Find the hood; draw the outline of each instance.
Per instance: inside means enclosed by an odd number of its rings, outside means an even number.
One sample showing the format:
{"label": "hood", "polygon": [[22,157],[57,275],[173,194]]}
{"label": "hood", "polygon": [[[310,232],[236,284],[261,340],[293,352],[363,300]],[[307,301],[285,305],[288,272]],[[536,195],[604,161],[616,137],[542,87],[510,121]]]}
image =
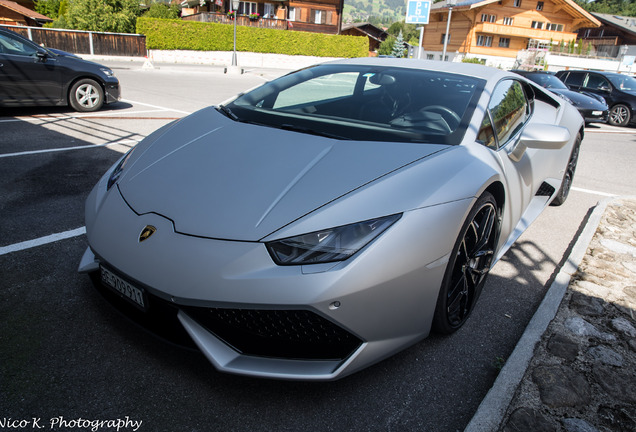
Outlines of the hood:
{"label": "hood", "polygon": [[603,111],[609,109],[605,102],[598,100],[596,96],[594,96],[565,89],[548,89],[557,94],[563,95],[571,100],[574,104],[576,106],[582,109],[603,110]]}
{"label": "hood", "polygon": [[160,134],[155,134],[140,144],[119,182],[119,188],[126,201],[137,214],[157,213],[173,221],[177,232],[190,235],[229,240],[257,241],[318,208],[358,188],[408,164],[448,147],[444,145],[343,141],[266,127],[235,122],[218,113],[215,108],[207,108],[181,120]]}

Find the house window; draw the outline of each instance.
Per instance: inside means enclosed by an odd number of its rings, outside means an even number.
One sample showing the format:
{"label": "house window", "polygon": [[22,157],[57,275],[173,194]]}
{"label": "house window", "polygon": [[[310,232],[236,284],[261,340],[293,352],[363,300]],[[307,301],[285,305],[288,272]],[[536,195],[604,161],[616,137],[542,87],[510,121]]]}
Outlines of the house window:
{"label": "house window", "polygon": [[543,29],[545,23],[543,22],[536,21],[532,21],[531,28],[536,29]]}
{"label": "house window", "polygon": [[482,14],[481,17],[481,21],[484,22],[489,22],[494,23],[496,20],[496,15]]}
{"label": "house window", "polygon": [[254,13],[254,14],[258,12],[257,5],[257,3],[253,2],[240,2],[238,10],[239,15],[246,15]]}
{"label": "house window", "polygon": [[555,31],[562,32],[564,27],[563,24],[547,23],[546,28],[547,30],[551,31]]}
{"label": "house window", "polygon": [[271,3],[264,3],[264,18],[275,18],[275,5]]}
{"label": "house window", "polygon": [[313,10],[314,17],[313,22],[316,24],[325,24],[326,16],[325,12],[321,10]]}
{"label": "house window", "polygon": [[540,2],[537,2],[536,10],[538,11],[542,11],[544,6],[544,2],[542,1],[538,1]]}
{"label": "house window", "polygon": [[509,25],[507,26],[513,25],[514,19],[510,17],[504,17],[503,20],[503,25]]}
{"label": "house window", "polygon": [[514,7],[521,7],[521,0],[514,0]]}
{"label": "house window", "polygon": [[[440,43],[443,44],[445,43],[446,35],[447,34],[442,34]],[[450,41],[451,35],[449,34],[447,39],[446,42],[447,44],[451,42]]]}
{"label": "house window", "polygon": [[510,38],[504,38],[500,37],[498,46],[501,47],[505,48],[509,48],[510,44]]}
{"label": "house window", "polygon": [[492,46],[492,36],[478,35],[477,40],[477,46],[481,46],[490,47]]}
{"label": "house window", "polygon": [[295,21],[296,19],[296,8],[294,7],[289,7],[288,18],[289,21]]}
{"label": "house window", "polygon": [[434,60],[434,54],[427,54],[426,58],[428,59],[426,60]]}
{"label": "house window", "polygon": [[490,15],[486,14],[482,14],[481,17],[481,21],[484,22],[488,22],[488,16]]}

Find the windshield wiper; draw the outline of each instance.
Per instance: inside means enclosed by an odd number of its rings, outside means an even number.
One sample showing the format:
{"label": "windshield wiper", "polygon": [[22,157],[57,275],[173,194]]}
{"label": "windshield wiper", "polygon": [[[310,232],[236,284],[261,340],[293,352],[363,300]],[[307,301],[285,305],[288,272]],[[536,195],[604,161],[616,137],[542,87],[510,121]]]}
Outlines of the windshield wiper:
{"label": "windshield wiper", "polygon": [[220,104],[217,108],[229,118],[235,121],[240,121],[238,116],[235,115],[230,109],[225,106],[221,105]]}
{"label": "windshield wiper", "polygon": [[340,136],[326,132],[300,126],[289,124],[281,124],[280,127],[281,129],[310,134],[334,139],[343,140],[350,140],[350,138]]}

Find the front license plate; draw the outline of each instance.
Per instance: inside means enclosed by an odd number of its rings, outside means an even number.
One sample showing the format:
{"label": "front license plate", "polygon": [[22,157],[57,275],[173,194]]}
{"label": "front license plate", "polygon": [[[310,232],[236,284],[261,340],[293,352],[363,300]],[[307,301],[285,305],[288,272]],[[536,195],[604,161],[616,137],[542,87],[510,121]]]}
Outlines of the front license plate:
{"label": "front license plate", "polygon": [[116,291],[126,299],[135,305],[145,310],[146,306],[146,302],[144,292],[142,289],[136,287],[104,267],[100,267],[101,271],[101,279],[104,284]]}
{"label": "front license plate", "polygon": [[593,110],[592,115],[597,116],[598,116],[602,115],[602,111],[594,111]]}

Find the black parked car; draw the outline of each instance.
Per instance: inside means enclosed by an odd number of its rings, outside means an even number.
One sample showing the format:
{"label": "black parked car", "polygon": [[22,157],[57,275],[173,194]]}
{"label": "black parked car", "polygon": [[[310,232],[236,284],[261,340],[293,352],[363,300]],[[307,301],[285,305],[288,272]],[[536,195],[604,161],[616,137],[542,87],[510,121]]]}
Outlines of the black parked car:
{"label": "black parked car", "polygon": [[606,101],[610,109],[609,114],[608,122],[613,125],[620,126],[625,126],[636,121],[635,115],[636,111],[636,79],[626,75],[610,72],[603,72],[579,70],[566,70],[557,72],[556,76],[564,82],[569,89],[579,92],[586,93],[590,93],[602,96]]}
{"label": "black parked car", "polygon": [[83,60],[75,56],[41,47],[16,33],[0,27],[0,106],[55,105],[71,105],[76,111],[97,111],[105,104],[118,101],[120,97],[119,81],[114,75],[112,70],[99,64]]}
{"label": "black parked car", "polygon": [[576,107],[586,123],[605,123],[608,118],[608,106],[603,97],[592,93],[586,94],[577,92],[570,90],[561,80],[551,73],[540,71],[530,71],[514,70],[512,71],[525,77],[564,99]]}

